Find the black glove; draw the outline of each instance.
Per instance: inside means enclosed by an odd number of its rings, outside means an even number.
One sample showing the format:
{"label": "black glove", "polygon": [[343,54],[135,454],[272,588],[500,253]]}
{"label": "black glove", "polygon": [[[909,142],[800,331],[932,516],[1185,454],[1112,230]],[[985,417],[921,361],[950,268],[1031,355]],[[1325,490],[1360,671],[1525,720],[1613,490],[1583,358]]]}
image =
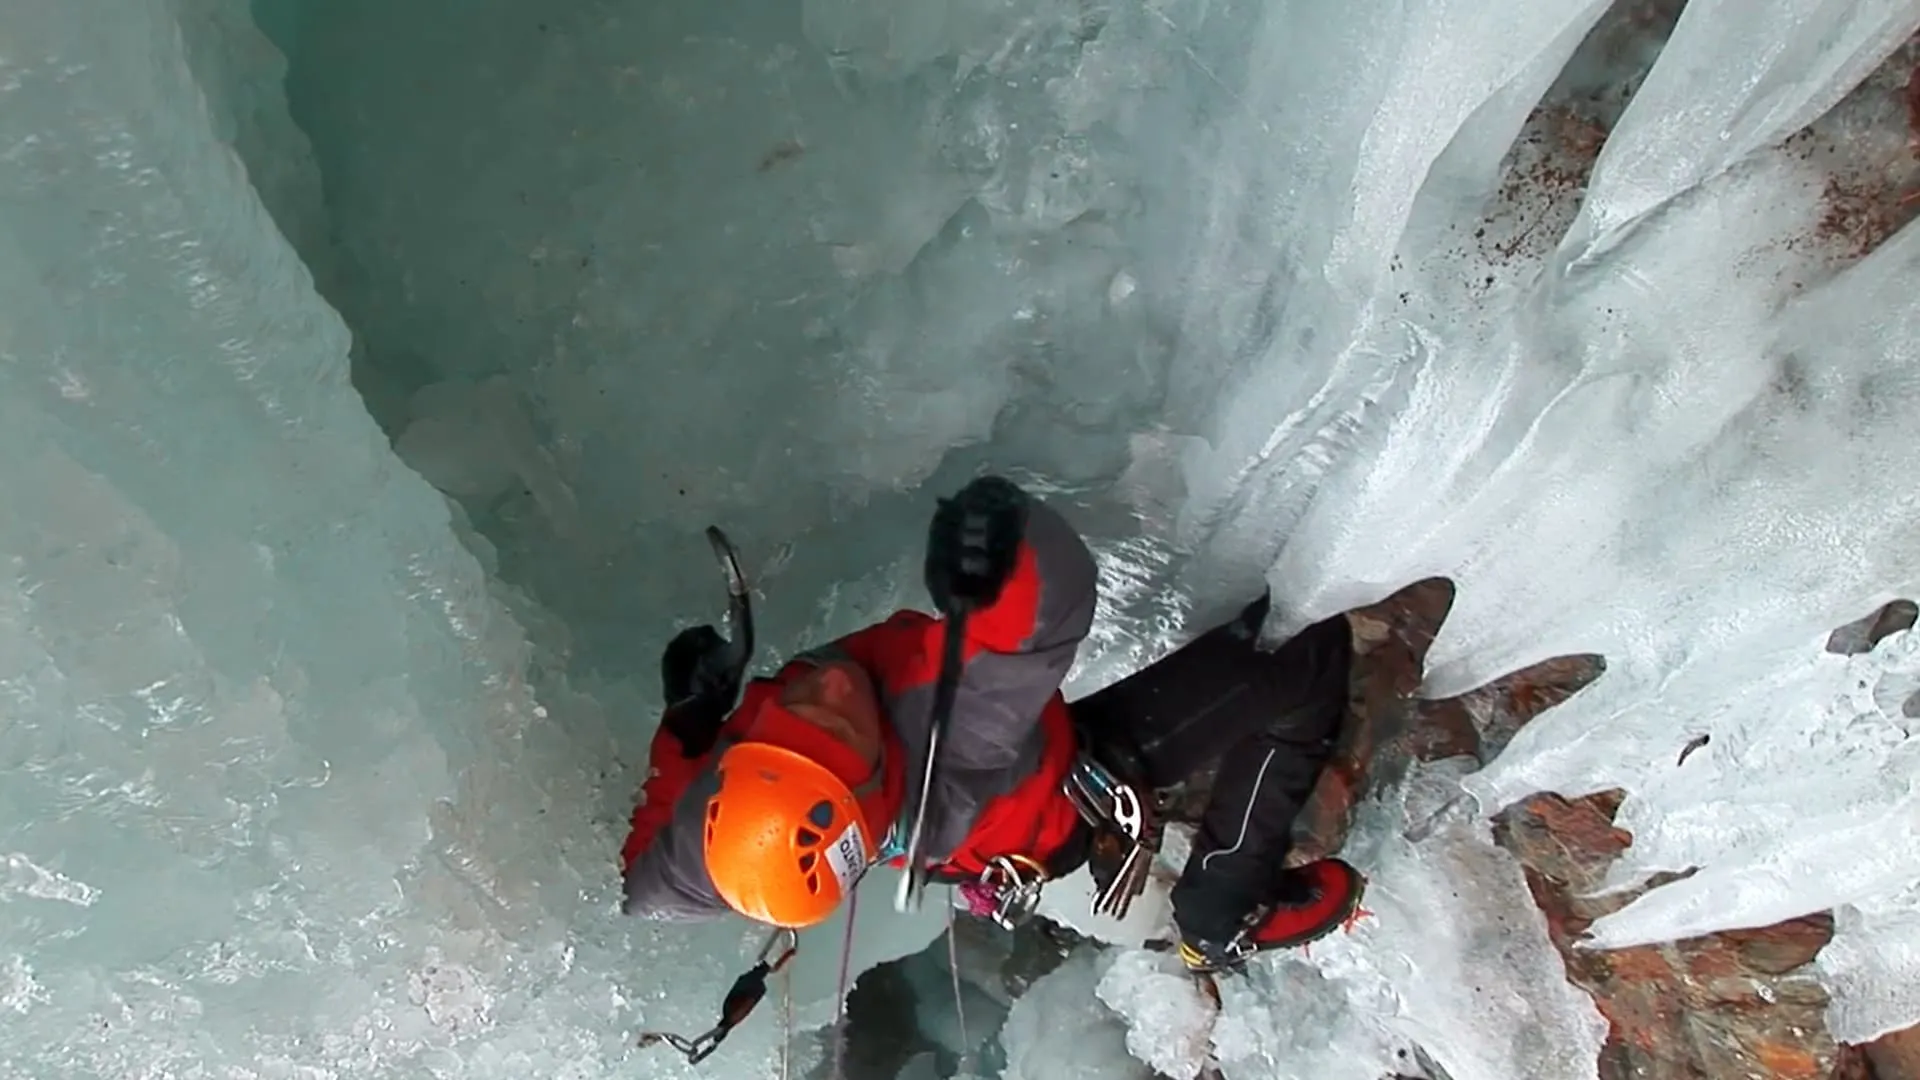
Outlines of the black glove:
{"label": "black glove", "polygon": [[666,647],[661,658],[661,679],[667,708],[660,722],[680,741],[684,756],[697,759],[711,749],[739,693],[739,673],[732,671],[726,659],[727,643],[712,625],[700,625],[683,630]]}
{"label": "black glove", "polygon": [[682,630],[664,650],[661,661],[661,679],[666,704],[672,704],[690,697],[700,696],[726,699],[729,703],[738,695],[738,675],[730,670],[727,655],[728,643],[713,626],[704,624]]}
{"label": "black glove", "polygon": [[729,713],[729,704],[719,699],[692,697],[668,706],[661,718],[661,726],[671,732],[680,744],[682,756],[687,759],[696,759],[705,755],[713,748]]}
{"label": "black glove", "polygon": [[992,606],[1014,570],[1026,525],[1029,497],[1016,485],[1002,477],[990,476],[972,481],[953,498],[940,500],[930,528],[925,567],[925,584],[937,608],[948,617]]}

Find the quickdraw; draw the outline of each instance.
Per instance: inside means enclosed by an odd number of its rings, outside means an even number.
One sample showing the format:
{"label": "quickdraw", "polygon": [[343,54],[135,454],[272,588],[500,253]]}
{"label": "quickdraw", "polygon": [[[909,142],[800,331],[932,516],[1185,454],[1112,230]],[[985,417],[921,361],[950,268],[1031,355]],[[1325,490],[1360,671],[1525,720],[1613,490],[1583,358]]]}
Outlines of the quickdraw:
{"label": "quickdraw", "polygon": [[1064,791],[1094,833],[1093,851],[1088,863],[1098,889],[1092,906],[1095,914],[1124,920],[1133,900],[1144,891],[1159,844],[1160,830],[1154,809],[1144,804],[1138,792],[1091,756],[1083,753],[1063,785]]}
{"label": "quickdraw", "polygon": [[[732,1030],[745,1020],[766,994],[768,977],[784,968],[797,955],[797,936],[791,929],[781,929],[772,934],[761,949],[756,965],[737,979],[723,1000],[720,1018],[713,1028],[692,1038],[669,1032],[645,1032],[640,1035],[637,1046],[644,1048],[664,1043],[681,1052],[690,1064],[699,1064],[714,1052]],[[776,948],[785,939],[785,949]]]}

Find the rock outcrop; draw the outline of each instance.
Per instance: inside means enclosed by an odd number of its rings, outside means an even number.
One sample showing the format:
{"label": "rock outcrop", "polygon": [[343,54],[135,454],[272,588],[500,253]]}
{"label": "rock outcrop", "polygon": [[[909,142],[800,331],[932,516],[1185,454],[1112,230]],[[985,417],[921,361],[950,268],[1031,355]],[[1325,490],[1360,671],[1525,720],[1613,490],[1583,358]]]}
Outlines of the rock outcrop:
{"label": "rock outcrop", "polygon": [[[1573,947],[1591,922],[1628,904],[1640,891],[1595,897],[1590,894],[1633,837],[1612,824],[1624,794],[1615,790],[1571,800],[1544,793],[1506,810],[1495,820],[1495,839],[1519,859],[1572,982],[1590,994],[1612,1027],[1598,1067],[1601,1080],[1920,1080],[1920,1028],[1891,1035],[1865,1048],[1835,1043],[1825,1025],[1826,996],[1808,966],[1832,935],[1832,917],[1821,912],[1758,929],[1722,933],[1659,945],[1606,951]],[[1362,658],[1356,669],[1352,728],[1304,820],[1306,852],[1337,851],[1356,801],[1415,761],[1464,755],[1489,761],[1526,722],[1579,690],[1605,670],[1599,656],[1569,656],[1547,661],[1456,699],[1415,702],[1424,656],[1452,601],[1449,582],[1425,580],[1350,616]],[[1830,648],[1850,652],[1914,624],[1914,606],[1900,602],[1836,633]]]}

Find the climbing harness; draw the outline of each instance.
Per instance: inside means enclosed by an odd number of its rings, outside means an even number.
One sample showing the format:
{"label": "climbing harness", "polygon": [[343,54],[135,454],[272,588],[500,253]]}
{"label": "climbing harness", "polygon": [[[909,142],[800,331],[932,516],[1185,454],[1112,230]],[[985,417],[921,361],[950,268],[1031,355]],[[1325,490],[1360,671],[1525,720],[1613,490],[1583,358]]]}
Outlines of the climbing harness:
{"label": "climbing harness", "polygon": [[[1145,805],[1136,790],[1091,756],[1083,753],[1061,785],[1063,790],[1094,834],[1089,861],[1097,891],[1091,906],[1094,913],[1124,920],[1131,904],[1145,889],[1161,836],[1156,813]],[[975,880],[960,883],[956,888],[968,914],[989,919],[1006,931],[1016,929],[1035,915],[1043,887],[1052,877],[1042,863],[1025,855],[1011,854],[992,857]]]}
{"label": "climbing harness", "polygon": [[[743,1022],[765,996],[767,976],[784,970],[797,953],[797,936],[791,929],[781,929],[772,934],[761,949],[755,966],[737,979],[723,1000],[718,1021],[713,1028],[691,1039],[671,1032],[644,1032],[636,1045],[644,1048],[663,1043],[670,1045],[684,1054],[689,1064],[698,1064],[713,1053],[733,1029]],[[788,980],[788,997],[790,1010],[790,980]],[[778,947],[785,940],[784,950]]]}

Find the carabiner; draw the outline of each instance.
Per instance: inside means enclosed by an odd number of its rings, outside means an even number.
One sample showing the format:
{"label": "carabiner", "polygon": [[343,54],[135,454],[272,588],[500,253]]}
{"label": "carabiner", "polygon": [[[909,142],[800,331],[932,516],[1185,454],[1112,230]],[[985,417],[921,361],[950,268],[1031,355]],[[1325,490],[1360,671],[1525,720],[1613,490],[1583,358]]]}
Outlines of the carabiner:
{"label": "carabiner", "polygon": [[769,974],[779,972],[797,953],[797,932],[789,928],[780,928],[775,931],[763,945],[757,957],[757,963],[768,963],[768,957],[774,955],[777,943],[783,938],[787,939],[786,949],[769,965]]}
{"label": "carabiner", "polygon": [[[731,1030],[744,1021],[765,996],[767,978],[785,967],[797,954],[797,932],[782,927],[773,933],[761,947],[754,967],[737,978],[723,1000],[720,1018],[713,1028],[692,1039],[670,1032],[643,1032],[637,1046],[646,1047],[666,1043],[685,1055],[689,1064],[698,1064],[715,1051]],[[786,944],[784,950],[777,949],[784,937]]]}
{"label": "carabiner", "polygon": [[1042,889],[1047,880],[1046,870],[1041,864],[1022,854],[995,856],[982,871],[976,886],[990,890],[995,902],[989,914],[992,921],[1004,930],[1013,931],[1030,919],[1037,909]]}

